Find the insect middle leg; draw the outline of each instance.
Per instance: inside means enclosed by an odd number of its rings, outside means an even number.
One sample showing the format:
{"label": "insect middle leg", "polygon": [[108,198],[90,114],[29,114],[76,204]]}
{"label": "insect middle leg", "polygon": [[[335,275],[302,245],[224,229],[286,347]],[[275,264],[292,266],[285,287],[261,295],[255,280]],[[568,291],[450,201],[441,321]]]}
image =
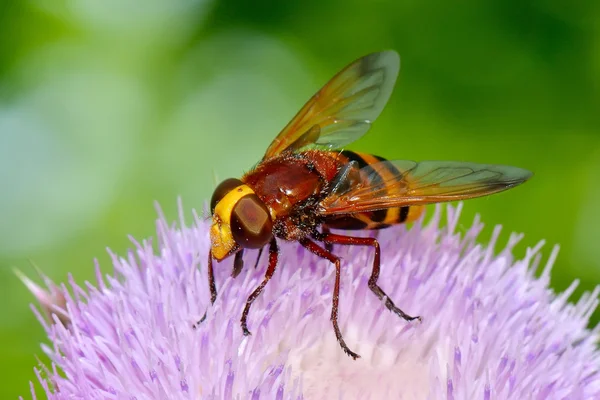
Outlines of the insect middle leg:
{"label": "insect middle leg", "polygon": [[[333,250],[333,244],[331,243],[325,243],[325,246],[324,246],[327,251],[332,252]],[[321,230],[323,235],[324,233],[325,235],[330,233],[330,229],[328,227],[324,226],[322,226]]]}
{"label": "insect middle leg", "polygon": [[380,272],[380,257],[381,255],[379,243],[375,238],[365,237],[354,237],[328,233],[320,233],[316,232],[313,236],[317,240],[327,243],[345,245],[355,245],[370,246],[374,248],[375,252],[372,272],[368,282],[369,289],[382,301],[385,301],[386,307],[404,320],[411,321],[416,319],[421,320],[420,316],[413,317],[407,314],[395,305],[394,303],[377,283]]}
{"label": "insect middle leg", "polygon": [[243,268],[244,263],[243,260],[244,249],[242,249],[236,253],[235,256],[234,260],[232,274],[231,272],[231,277],[236,278],[241,272]]}
{"label": "insect middle leg", "polygon": [[335,283],[332,302],[332,308],[331,319],[336,337],[344,352],[354,359],[361,358],[358,354],[349,349],[344,340],[338,325],[339,298],[340,288],[341,267],[339,258],[327,250],[323,248],[308,238],[300,239],[300,244],[314,254],[331,262],[335,265],[336,271]]}
{"label": "insect middle leg", "polygon": [[248,298],[244,309],[242,314],[241,321],[241,325],[243,332],[245,336],[251,335],[251,333],[247,327],[247,316],[250,310],[251,305],[261,293],[266,285],[273,275],[276,269],[277,264],[278,260],[279,250],[275,238],[273,238],[269,245],[269,264],[263,280],[256,289],[252,292]]}

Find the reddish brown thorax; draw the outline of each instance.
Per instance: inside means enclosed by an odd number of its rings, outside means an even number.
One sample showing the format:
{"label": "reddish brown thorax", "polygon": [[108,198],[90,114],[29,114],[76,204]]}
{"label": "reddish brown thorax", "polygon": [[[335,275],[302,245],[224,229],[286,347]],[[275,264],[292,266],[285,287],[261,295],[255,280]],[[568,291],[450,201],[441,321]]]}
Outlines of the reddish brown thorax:
{"label": "reddish brown thorax", "polygon": [[335,153],[314,151],[308,151],[297,154],[286,155],[263,162],[241,179],[250,186],[277,218],[287,215],[295,205],[306,200],[311,197],[318,197],[322,195],[323,191],[330,181],[334,179],[339,170],[340,166]]}

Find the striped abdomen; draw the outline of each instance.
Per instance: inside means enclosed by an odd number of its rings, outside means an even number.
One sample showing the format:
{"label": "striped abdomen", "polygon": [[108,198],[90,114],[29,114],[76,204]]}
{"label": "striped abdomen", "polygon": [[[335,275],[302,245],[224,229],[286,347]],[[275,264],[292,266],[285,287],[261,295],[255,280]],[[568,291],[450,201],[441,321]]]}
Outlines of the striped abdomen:
{"label": "striped abdomen", "polygon": [[[364,212],[339,216],[338,215],[327,218],[323,225],[333,229],[357,230],[366,229],[381,229],[386,228],[392,225],[414,221],[421,215],[424,210],[424,206],[405,206],[383,209],[371,212]],[[341,152],[341,156],[345,158],[342,162],[347,162],[354,161],[358,163],[359,169],[386,159],[373,155],[345,150]],[[388,170],[377,170],[383,182],[387,179],[387,175],[397,174],[398,170]],[[339,153],[336,154],[339,160]],[[391,164],[389,168],[394,168]]]}

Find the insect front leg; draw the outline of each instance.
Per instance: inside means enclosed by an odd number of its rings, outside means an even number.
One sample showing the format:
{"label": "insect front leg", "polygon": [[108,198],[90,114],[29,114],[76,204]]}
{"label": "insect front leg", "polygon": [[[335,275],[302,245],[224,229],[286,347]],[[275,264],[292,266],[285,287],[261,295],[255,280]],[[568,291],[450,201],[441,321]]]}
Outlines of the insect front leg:
{"label": "insect front leg", "polygon": [[335,283],[332,302],[332,308],[331,319],[336,337],[344,352],[354,359],[361,358],[358,354],[349,349],[344,340],[338,325],[339,297],[340,289],[340,284],[341,270],[340,259],[336,256],[309,239],[305,238],[300,240],[300,244],[314,254],[331,262],[335,265],[336,271]]}
{"label": "insect front leg", "polygon": [[[208,273],[208,280],[209,288],[211,295],[211,304],[215,303],[217,296],[217,292],[214,274],[213,265],[212,254],[209,248],[208,257],[207,267]],[[207,310],[201,318],[201,319],[192,326],[194,329],[205,320],[207,315]]]}
{"label": "insect front leg", "polygon": [[410,321],[417,319],[421,322],[421,317],[419,316],[414,317],[407,314],[395,305],[394,303],[377,283],[380,272],[380,257],[381,255],[379,243],[375,238],[365,237],[353,237],[334,234],[330,233],[325,233],[321,234],[317,232],[313,236],[318,240],[328,243],[344,245],[355,245],[370,246],[374,248],[375,252],[372,272],[368,282],[368,285],[371,291],[383,302],[385,298],[385,304],[388,309],[405,320]]}
{"label": "insect front leg", "polygon": [[243,332],[245,336],[251,335],[251,333],[247,327],[247,317],[250,310],[251,305],[261,293],[266,285],[273,275],[276,269],[277,263],[278,261],[279,249],[276,241],[274,237],[269,244],[269,264],[263,280],[255,290],[251,294],[248,298],[244,309],[242,314],[241,321],[241,325]]}
{"label": "insect front leg", "polygon": [[216,300],[217,296],[217,292],[214,274],[212,254],[209,249],[208,261],[207,265],[208,275],[209,288],[211,295],[211,305],[212,303],[213,305]]}

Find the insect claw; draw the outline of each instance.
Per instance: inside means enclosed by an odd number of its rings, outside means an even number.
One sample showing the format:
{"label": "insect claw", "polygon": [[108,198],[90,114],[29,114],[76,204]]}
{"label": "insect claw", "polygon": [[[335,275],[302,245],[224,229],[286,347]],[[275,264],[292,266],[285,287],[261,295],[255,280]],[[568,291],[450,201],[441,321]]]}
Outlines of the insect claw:
{"label": "insect claw", "polygon": [[240,322],[241,322],[241,326],[243,333],[244,336],[251,336],[252,334],[249,330],[247,326],[247,324],[245,316],[243,316]]}
{"label": "insect claw", "polygon": [[407,321],[412,322],[410,321],[419,320],[417,321],[422,322],[422,318],[420,316],[416,316],[414,317],[406,315],[407,316],[400,316]]}
{"label": "insect claw", "polygon": [[200,320],[193,324],[192,327],[193,329],[197,329],[202,322],[206,319],[207,315],[207,311],[206,310],[203,316],[202,316]]}
{"label": "insect claw", "polygon": [[348,348],[344,348],[345,353],[352,358],[354,359],[352,360],[356,360],[362,357],[358,354],[353,352],[349,349]]}
{"label": "insect claw", "polygon": [[401,318],[409,322],[417,319],[420,323],[422,320],[421,316],[411,316],[405,313],[401,310],[398,308],[394,306],[394,308],[390,308],[390,311],[394,312],[397,315]]}

